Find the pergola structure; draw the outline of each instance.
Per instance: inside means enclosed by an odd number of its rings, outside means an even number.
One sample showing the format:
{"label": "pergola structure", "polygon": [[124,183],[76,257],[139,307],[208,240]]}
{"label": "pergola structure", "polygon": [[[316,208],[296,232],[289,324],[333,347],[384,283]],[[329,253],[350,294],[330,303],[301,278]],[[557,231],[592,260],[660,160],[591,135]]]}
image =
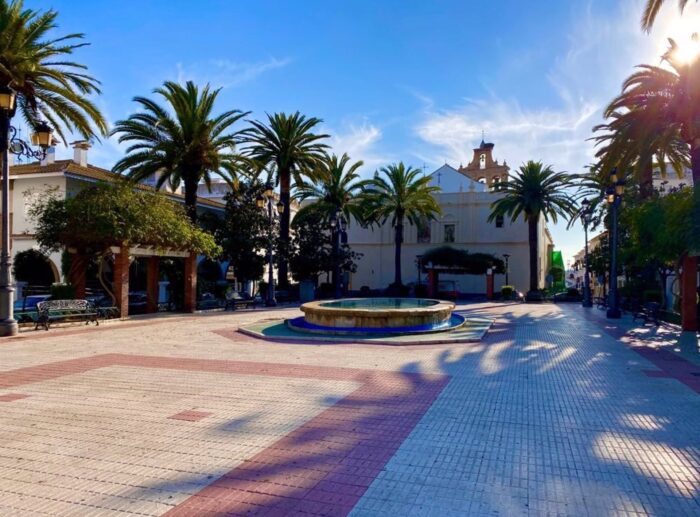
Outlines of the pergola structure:
{"label": "pergola structure", "polygon": [[[428,296],[431,298],[436,298],[438,294],[439,277],[440,273],[449,274],[474,274],[473,272],[461,267],[453,266],[447,266],[428,264],[424,264],[423,268],[428,274]],[[488,300],[493,299],[494,295],[494,268],[488,268],[485,273],[486,277],[486,293]]]}
{"label": "pergola structure", "polygon": [[[128,316],[128,308],[130,257],[148,258],[146,283],[147,300],[146,313],[154,313],[158,311],[159,283],[159,267],[161,258],[184,258],[184,287],[183,308],[184,312],[194,312],[196,308],[197,262],[197,254],[187,251],[138,246],[114,246],[109,249],[114,254],[113,279],[113,292],[120,317],[124,318]],[[87,255],[73,252],[69,276],[70,283],[74,286],[76,298],[85,298],[86,292],[86,271],[89,258]]]}

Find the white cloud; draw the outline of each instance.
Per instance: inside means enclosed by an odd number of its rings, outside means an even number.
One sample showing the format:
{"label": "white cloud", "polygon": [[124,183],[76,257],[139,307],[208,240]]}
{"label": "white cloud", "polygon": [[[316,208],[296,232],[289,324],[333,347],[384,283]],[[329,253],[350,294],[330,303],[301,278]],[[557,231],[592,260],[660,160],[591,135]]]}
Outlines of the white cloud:
{"label": "white cloud", "polygon": [[[446,160],[455,165],[470,159],[471,148],[481,140],[482,129],[486,134],[486,140],[496,142],[495,157],[500,160],[506,159],[512,168],[529,159],[541,160],[559,170],[582,172],[584,167],[593,161],[592,127],[601,122],[602,109],[619,91],[624,78],[631,74],[636,65],[642,63],[659,64],[661,55],[667,46],[667,36],[684,40],[700,26],[700,7],[690,3],[682,18],[674,5],[664,6],[651,35],[644,34],[639,27],[642,2],[626,0],[612,14],[593,2],[580,12],[573,12],[574,22],[561,55],[553,64],[541,86],[553,93],[548,107],[529,106],[526,99],[515,96],[504,98],[490,93],[481,98],[467,99],[454,106],[440,108],[423,95],[417,97],[423,105],[422,114],[414,129],[419,138],[429,146],[429,150],[421,150],[422,155],[430,158],[431,163],[440,164]],[[581,247],[579,232],[567,232],[563,224],[553,227],[556,244],[570,257]]]}
{"label": "white cloud", "polygon": [[332,152],[340,156],[346,152],[351,158],[353,162],[361,160],[365,163],[361,170],[361,175],[368,177],[379,167],[391,162],[391,158],[376,150],[382,138],[382,132],[380,128],[372,124],[365,119],[360,125],[345,123],[343,129],[339,131],[327,130],[326,132],[332,135],[330,145]]}
{"label": "white cloud", "polygon": [[219,87],[234,87],[253,80],[267,72],[285,67],[292,62],[291,58],[280,59],[270,56],[267,60],[256,62],[237,62],[226,59],[213,59],[203,63],[197,63],[186,66],[181,63],[177,63],[177,81],[181,83],[192,80],[198,83],[208,82]]}

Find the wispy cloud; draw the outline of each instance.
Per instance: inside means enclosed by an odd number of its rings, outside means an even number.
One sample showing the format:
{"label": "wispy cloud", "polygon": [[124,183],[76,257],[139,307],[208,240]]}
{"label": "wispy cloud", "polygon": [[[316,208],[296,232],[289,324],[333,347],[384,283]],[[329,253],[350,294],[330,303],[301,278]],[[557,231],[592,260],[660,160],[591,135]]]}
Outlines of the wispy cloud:
{"label": "wispy cloud", "polygon": [[390,157],[384,153],[379,151],[378,148],[382,138],[382,132],[380,128],[367,120],[363,120],[360,124],[345,123],[339,131],[330,130],[327,132],[333,135],[330,144],[332,151],[339,155],[346,153],[355,161],[361,160],[365,163],[361,170],[363,176],[367,177],[372,174],[377,167],[382,166],[391,161]]}
{"label": "wispy cloud", "polygon": [[261,75],[272,70],[283,68],[292,63],[292,58],[282,58],[270,57],[266,60],[255,62],[238,62],[225,59],[213,59],[203,63],[196,63],[188,65],[177,63],[177,81],[181,83],[191,80],[198,82],[208,82],[219,87],[234,87],[254,80]]}

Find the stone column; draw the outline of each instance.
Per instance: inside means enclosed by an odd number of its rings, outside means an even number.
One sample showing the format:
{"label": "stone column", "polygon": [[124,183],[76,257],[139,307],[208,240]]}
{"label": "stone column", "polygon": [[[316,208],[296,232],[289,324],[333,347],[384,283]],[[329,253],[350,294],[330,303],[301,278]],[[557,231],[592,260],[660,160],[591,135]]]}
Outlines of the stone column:
{"label": "stone column", "polygon": [[494,297],[494,279],[493,268],[488,268],[486,276],[486,295],[488,300],[492,300]]}
{"label": "stone column", "polygon": [[680,280],[680,288],[681,304],[680,309],[681,315],[682,329],[688,331],[698,331],[697,304],[697,275],[698,257],[685,256],[682,266],[683,271]]}
{"label": "stone column", "polygon": [[113,273],[113,290],[116,300],[116,304],[119,309],[119,314],[121,318],[126,318],[128,314],[129,275],[129,251],[128,247],[122,246],[119,251],[119,253],[115,255]]}
{"label": "stone column", "polygon": [[147,285],[147,302],[146,313],[154,313],[158,312],[159,292],[159,257],[155,256],[148,257],[147,268],[147,277],[146,281]]}
{"label": "stone column", "polygon": [[184,299],[183,308],[184,312],[195,312],[196,308],[196,296],[197,274],[197,258],[196,254],[191,254],[184,259],[185,264],[184,277]]}
{"label": "stone column", "polygon": [[86,273],[88,261],[86,256],[81,253],[75,253],[70,255],[71,259],[68,277],[69,283],[73,286],[75,294],[74,295],[76,299],[84,299],[86,295]]}

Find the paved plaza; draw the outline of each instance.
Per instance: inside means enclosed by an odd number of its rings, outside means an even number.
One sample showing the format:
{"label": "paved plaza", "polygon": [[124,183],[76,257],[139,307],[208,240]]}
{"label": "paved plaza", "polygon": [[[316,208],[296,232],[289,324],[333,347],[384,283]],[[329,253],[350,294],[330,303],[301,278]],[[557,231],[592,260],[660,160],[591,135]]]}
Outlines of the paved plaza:
{"label": "paved plaza", "polygon": [[700,363],[696,344],[670,329],[633,328],[629,319],[612,325],[600,311],[571,305],[479,304],[460,306],[465,314],[496,320],[482,342],[402,346],[267,342],[236,332],[239,325],[299,315],[296,309],[259,310],[109,322],[97,328],[73,325],[26,333],[0,344],[0,515],[367,515],[700,515]]}

